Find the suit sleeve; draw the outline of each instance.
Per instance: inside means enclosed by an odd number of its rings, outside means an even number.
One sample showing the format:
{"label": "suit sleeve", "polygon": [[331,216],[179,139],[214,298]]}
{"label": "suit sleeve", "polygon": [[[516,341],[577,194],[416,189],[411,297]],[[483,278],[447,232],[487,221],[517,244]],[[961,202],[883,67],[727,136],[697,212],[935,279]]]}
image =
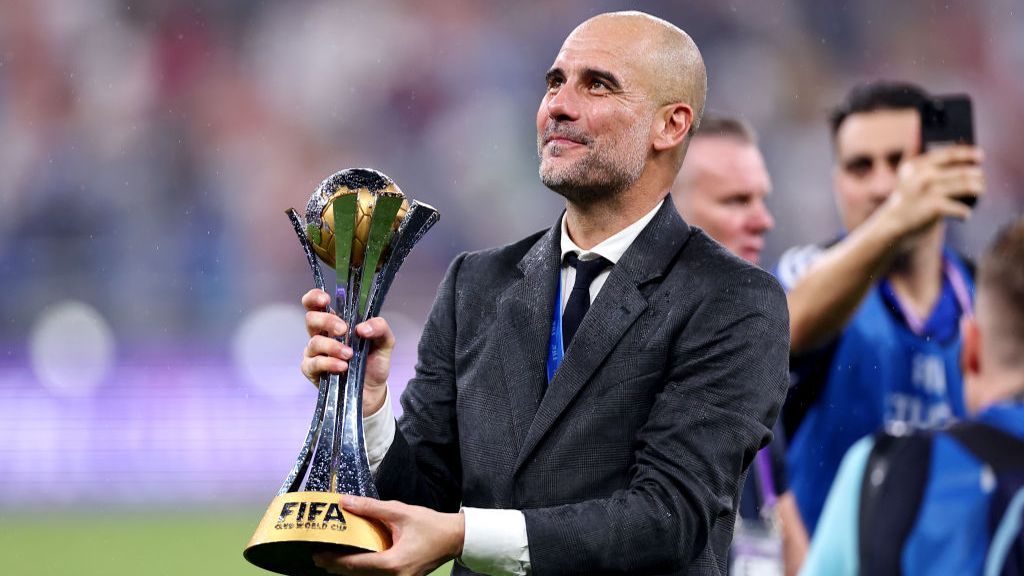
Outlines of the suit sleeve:
{"label": "suit sleeve", "polygon": [[461,500],[461,469],[459,449],[454,361],[455,333],[455,288],[459,270],[465,257],[463,253],[451,263],[439,289],[419,343],[416,375],[402,396],[404,412],[391,446],[377,471],[376,482],[381,498],[392,499],[445,512],[458,511]]}
{"label": "suit sleeve", "polygon": [[705,548],[716,522],[731,521],[740,479],[759,448],[768,443],[786,389],[789,345],[786,299],[777,282],[762,271],[748,268],[733,273],[716,291],[712,289],[674,335],[666,381],[637,440],[636,461],[629,486],[606,498],[553,507],[525,510],[533,574],[659,573],[674,572],[692,563]]}

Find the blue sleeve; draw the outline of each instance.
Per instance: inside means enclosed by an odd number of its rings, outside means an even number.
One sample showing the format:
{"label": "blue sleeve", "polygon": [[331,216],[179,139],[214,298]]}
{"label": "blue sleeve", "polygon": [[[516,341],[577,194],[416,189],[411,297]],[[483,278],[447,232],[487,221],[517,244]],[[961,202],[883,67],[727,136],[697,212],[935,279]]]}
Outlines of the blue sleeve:
{"label": "blue sleeve", "polygon": [[864,472],[874,441],[871,435],[860,440],[851,447],[844,457],[827,499],[813,538],[810,551],[801,570],[800,575],[857,575],[859,571],[859,546],[858,535],[860,491]]}

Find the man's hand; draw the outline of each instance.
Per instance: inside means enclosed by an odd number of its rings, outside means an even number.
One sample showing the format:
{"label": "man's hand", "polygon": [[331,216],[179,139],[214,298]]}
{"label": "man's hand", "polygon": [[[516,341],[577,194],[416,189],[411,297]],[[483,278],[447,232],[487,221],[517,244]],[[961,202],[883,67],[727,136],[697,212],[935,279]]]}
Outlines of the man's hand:
{"label": "man's hand", "polygon": [[[306,326],[310,339],[304,351],[301,366],[302,373],[316,385],[322,374],[330,372],[343,373],[348,370],[348,362],[353,356],[353,349],[336,339],[348,333],[348,326],[341,318],[328,311],[330,296],[322,290],[312,289],[303,296],[302,303],[306,311]],[[386,384],[390,369],[390,360],[395,344],[395,338],[387,322],[378,316],[355,326],[355,334],[364,339],[372,341],[371,351],[367,360],[363,392],[363,415],[370,415],[378,411],[384,404],[387,388]]]}
{"label": "man's hand", "polygon": [[971,208],[956,199],[960,197],[978,198],[984,194],[985,180],[980,165],[982,158],[981,150],[972,146],[951,146],[928,152],[902,162],[898,171],[898,181],[893,192],[879,210],[879,215],[892,225],[896,236],[902,238],[921,232],[945,217],[950,217],[965,220],[970,216]]}
{"label": "man's hand", "polygon": [[429,573],[444,563],[461,555],[464,539],[465,525],[462,513],[441,513],[427,508],[407,505],[396,501],[380,501],[375,499],[346,495],[341,498],[344,509],[360,516],[379,520],[391,530],[393,546],[385,551],[376,553],[340,554],[324,552],[314,555],[314,564],[327,571],[335,574],[356,575],[381,575],[421,576]]}

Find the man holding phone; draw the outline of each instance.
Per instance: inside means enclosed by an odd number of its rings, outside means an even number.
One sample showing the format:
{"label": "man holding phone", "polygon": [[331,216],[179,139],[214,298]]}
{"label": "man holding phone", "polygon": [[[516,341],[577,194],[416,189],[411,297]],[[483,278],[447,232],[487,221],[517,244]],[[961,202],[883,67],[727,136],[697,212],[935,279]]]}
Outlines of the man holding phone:
{"label": "man holding phone", "polygon": [[969,144],[952,144],[922,152],[922,118],[935,119],[922,111],[934,110],[936,101],[919,88],[907,83],[879,82],[856,87],[832,116],[832,135],[835,154],[834,185],[845,233],[828,246],[811,245],[789,249],[781,258],[776,274],[787,290],[791,326],[793,383],[782,419],[790,439],[788,460],[790,485],[809,530],[813,531],[842,456],[856,440],[883,427],[931,427],[965,415],[959,362],[959,319],[971,311],[974,283],[966,263],[945,245],[945,218],[967,219],[972,211],[969,205],[984,193],[981,150]]}

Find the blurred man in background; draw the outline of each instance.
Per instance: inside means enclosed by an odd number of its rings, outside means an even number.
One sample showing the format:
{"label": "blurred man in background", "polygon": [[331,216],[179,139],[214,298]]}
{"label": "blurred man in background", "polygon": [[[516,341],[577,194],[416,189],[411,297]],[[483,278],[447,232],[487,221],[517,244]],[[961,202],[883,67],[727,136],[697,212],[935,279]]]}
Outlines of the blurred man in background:
{"label": "blurred man in background", "polygon": [[901,437],[884,434],[857,442],[846,455],[824,509],[805,569],[806,574],[983,574],[1020,574],[1024,567],[1024,533],[1020,532],[1024,513],[1024,265],[1024,218],[1019,218],[1001,232],[982,259],[979,271],[976,313],[962,320],[964,387],[966,406],[973,420],[933,434],[919,432]]}
{"label": "blurred man in background", "polygon": [[754,264],[759,264],[765,234],[774,227],[774,220],[764,201],[771,192],[771,181],[753,129],[742,119],[708,112],[702,121],[699,131],[690,143],[686,159],[673,185],[672,197],[679,211],[687,222],[701,227],[713,238],[736,255]]}
{"label": "blurred man in background", "polygon": [[812,533],[843,453],[857,440],[883,426],[935,426],[965,415],[959,362],[961,317],[972,309],[972,280],[966,263],[945,245],[945,218],[968,219],[972,210],[957,197],[979,197],[984,191],[980,149],[970,146],[954,146],[921,154],[919,109],[930,98],[919,88],[910,84],[881,82],[856,87],[831,117],[835,158],[834,184],[845,233],[829,245],[792,248],[782,256],[776,273],[788,292],[791,321],[793,381],[783,419],[790,440],[787,460],[790,483],[804,520]]}
{"label": "blurred man in background", "polygon": [[[686,159],[673,185],[672,198],[685,221],[703,229],[733,253],[754,264],[759,264],[765,234],[773,228],[774,220],[765,201],[773,188],[753,127],[738,117],[711,112],[705,113],[698,132],[690,142]],[[784,440],[777,429],[773,443],[759,452],[744,484],[739,513],[741,523],[734,538],[732,570],[743,574],[745,567],[754,563],[767,562],[791,575],[799,569],[808,548],[808,536],[791,493],[786,488]]]}

